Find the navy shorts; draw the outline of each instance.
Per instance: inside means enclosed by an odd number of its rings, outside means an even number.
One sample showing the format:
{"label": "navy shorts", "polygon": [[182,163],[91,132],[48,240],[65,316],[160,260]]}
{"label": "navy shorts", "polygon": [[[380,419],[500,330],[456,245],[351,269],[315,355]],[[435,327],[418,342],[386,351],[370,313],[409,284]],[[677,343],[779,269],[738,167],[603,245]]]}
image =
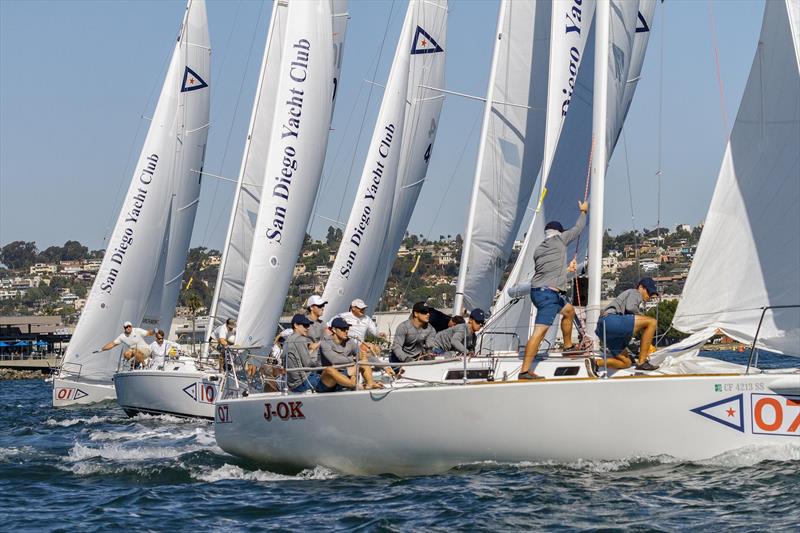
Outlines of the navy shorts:
{"label": "navy shorts", "polygon": [[325,392],[328,390],[320,390],[323,389],[327,389],[323,383],[322,383],[320,374],[316,373],[313,373],[308,375],[306,379],[299,385],[291,390],[293,392],[300,393],[305,392],[309,390],[314,390],[318,392]]}
{"label": "navy shorts", "polygon": [[556,317],[567,303],[564,299],[558,292],[548,288],[531,288],[531,299],[537,311],[535,321],[536,326],[542,325],[551,326],[554,322]]}
{"label": "navy shorts", "polygon": [[601,341],[605,338],[605,346],[612,356],[617,356],[625,350],[631,340],[634,331],[635,315],[629,314],[622,315],[614,314],[610,314],[599,319],[595,333]]}

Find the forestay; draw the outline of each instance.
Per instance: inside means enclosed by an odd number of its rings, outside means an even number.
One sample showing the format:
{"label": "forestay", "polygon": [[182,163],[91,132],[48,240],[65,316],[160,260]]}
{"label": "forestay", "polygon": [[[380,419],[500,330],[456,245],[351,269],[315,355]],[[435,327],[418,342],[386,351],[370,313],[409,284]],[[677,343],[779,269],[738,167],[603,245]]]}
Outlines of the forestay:
{"label": "forestay", "polygon": [[[194,184],[185,194],[177,189],[192,179],[199,182],[199,173],[190,173],[191,169],[201,169],[208,123],[209,61],[210,51],[204,0],[190,0],[155,111],[118,218],[101,265],[64,359],[61,373],[74,374],[81,380],[109,382],[116,368],[119,353],[115,351],[92,353],[121,333],[122,322],[129,320],[138,325],[143,319],[148,296],[156,279],[186,251],[177,250],[178,245],[188,245],[185,226],[188,221],[171,216],[172,206],[182,206],[186,199],[196,195]],[[170,261],[170,251],[162,255],[162,249],[166,242],[165,229],[170,227],[170,221],[174,226],[175,261]],[[171,290],[168,297],[164,292],[162,298],[173,298]]]}
{"label": "forestay", "polygon": [[327,312],[330,316],[347,310],[352,299],[366,297],[368,305],[373,306],[379,297],[397,250],[388,255],[405,230],[426,173],[442,99],[441,95],[419,85],[441,84],[443,78],[447,7],[446,1],[426,2],[413,0],[409,4],[370,144],[353,206],[323,296],[328,302]]}
{"label": "forestay", "polygon": [[263,178],[263,187],[239,315],[237,342],[249,346],[258,346],[265,351],[270,349],[282,310],[295,263],[301,248],[313,204],[319,185],[327,144],[332,110],[334,68],[331,2],[291,2],[288,7],[283,53],[276,82],[278,86],[274,116]]}
{"label": "forestay", "polygon": [[496,41],[488,89],[469,215],[465,236],[453,312],[460,313],[463,308],[490,307],[533,192],[534,183],[542,162],[547,94],[550,38],[551,3],[543,1],[502,1],[500,7]]}
{"label": "forestay", "polygon": [[[696,332],[713,325],[740,342],[752,343],[764,306],[800,305],[800,216],[800,63],[800,2],[796,0],[767,2],[758,45],[733,129],[726,150],[705,224],[674,321],[674,327],[686,332]],[[800,356],[800,308],[766,310],[757,341],[757,347],[790,355]]]}

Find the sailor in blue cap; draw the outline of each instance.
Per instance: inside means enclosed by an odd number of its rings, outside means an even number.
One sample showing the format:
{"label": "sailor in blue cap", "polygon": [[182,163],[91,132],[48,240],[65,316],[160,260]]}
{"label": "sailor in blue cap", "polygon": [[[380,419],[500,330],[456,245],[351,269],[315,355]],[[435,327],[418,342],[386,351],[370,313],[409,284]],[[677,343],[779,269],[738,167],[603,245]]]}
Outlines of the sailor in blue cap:
{"label": "sailor in blue cap", "polygon": [[480,307],[472,310],[467,322],[458,324],[439,332],[428,338],[428,346],[435,355],[451,352],[462,354],[474,352],[475,348],[477,332],[482,328],[486,320],[486,314]]}

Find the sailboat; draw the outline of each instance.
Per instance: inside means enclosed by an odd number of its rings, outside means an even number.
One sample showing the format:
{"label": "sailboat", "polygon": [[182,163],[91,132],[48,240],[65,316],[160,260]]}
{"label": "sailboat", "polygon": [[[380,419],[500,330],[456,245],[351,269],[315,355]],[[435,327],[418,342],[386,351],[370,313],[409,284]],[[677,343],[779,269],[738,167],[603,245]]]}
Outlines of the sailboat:
{"label": "sailboat", "polygon": [[[688,460],[704,459],[747,446],[783,445],[800,440],[800,369],[761,370],[697,356],[698,349],[717,328],[759,349],[771,349],[787,355],[800,356],[800,284],[790,282],[800,275],[800,240],[776,236],[770,223],[786,223],[785,213],[795,213],[800,205],[800,164],[796,148],[800,143],[800,1],[784,0],[767,3],[757,52],[719,176],[709,216],[712,236],[701,240],[686,291],[675,325],[696,333],[682,343],[654,354],[664,370],[640,373],[629,369],[605,377],[561,375],[530,383],[495,377],[477,384],[462,380],[380,390],[298,395],[260,394],[217,403],[215,427],[217,443],[227,452],[265,464],[302,468],[321,465],[348,473],[428,474],[471,462],[567,461],[665,455]],[[613,0],[596,2],[593,110],[592,209],[602,212],[598,195],[615,129],[624,99],[638,13]],[[720,277],[719,248],[734,247],[739,265]],[[647,416],[609,415],[603,405],[643,405]],[[590,237],[589,262],[599,261],[598,248]],[[722,205],[730,200],[743,209],[733,212]],[[715,276],[714,283],[698,286],[705,276]],[[712,290],[716,301],[706,302]],[[713,237],[724,234],[724,243]]]}
{"label": "sailboat", "polygon": [[[281,199],[288,194],[283,185],[275,186],[274,177],[281,174],[283,158],[289,148],[300,153],[300,144],[286,146],[282,154],[269,150],[283,134],[282,128],[289,122],[297,102],[301,102],[303,129],[311,140],[303,146],[305,163],[324,159],[324,143],[319,144],[318,137],[327,136],[331,118],[334,93],[340,75],[348,14],[346,0],[308,2],[294,1],[274,3],[246,142],[227,236],[214,295],[209,329],[229,317],[236,317],[245,286],[244,282],[258,233],[265,234],[258,224],[258,215],[265,190]],[[118,402],[129,415],[141,412],[213,419],[215,400],[222,394],[224,375],[211,361],[190,357],[181,357],[161,367],[115,373]],[[313,169],[310,174],[298,173],[295,177],[300,187],[314,178]],[[302,77],[297,65],[298,55],[302,55],[307,81],[295,81]],[[298,90],[303,91],[303,99],[292,100]]]}
{"label": "sailboat", "polygon": [[425,1],[412,0],[409,4],[371,141],[354,202],[323,296],[327,302],[326,318],[348,310],[352,299],[363,298],[369,307],[374,307],[383,289],[425,179],[435,140],[443,98],[436,88],[443,87],[446,38],[447,0]]}
{"label": "sailboat", "polygon": [[189,0],[180,31],[155,111],[125,199],[96,278],[58,373],[54,379],[53,406],[62,406],[112,400],[116,397],[112,376],[117,369],[120,356],[118,349],[98,353],[99,348],[117,336],[124,321],[168,330],[174,313],[196,212],[209,125],[209,95],[210,49],[204,0]]}

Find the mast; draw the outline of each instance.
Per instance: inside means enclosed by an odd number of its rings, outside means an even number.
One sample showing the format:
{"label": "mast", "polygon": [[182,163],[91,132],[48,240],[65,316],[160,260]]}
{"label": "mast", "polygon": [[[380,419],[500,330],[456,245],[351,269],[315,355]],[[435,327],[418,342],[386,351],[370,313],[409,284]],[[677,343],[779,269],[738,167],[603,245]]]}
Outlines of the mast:
{"label": "mast", "polygon": [[604,193],[604,186],[607,163],[607,107],[610,5],[609,0],[597,0],[595,17],[595,60],[593,106],[593,139],[594,151],[591,164],[588,263],[589,282],[587,316],[587,333],[593,336],[600,312]]}
{"label": "mast", "polygon": [[[495,44],[487,90],[485,107],[480,136],[481,140],[479,147],[467,224],[464,239],[462,243],[462,254],[453,307],[453,313],[458,315],[462,313],[464,305],[464,291],[466,283],[467,267],[472,238],[472,234],[475,222],[475,214],[480,182],[479,177],[482,170],[486,147],[485,139],[492,111],[492,103],[494,99],[494,89],[500,48]],[[508,0],[501,0],[498,16],[496,32],[496,41],[503,38],[502,31],[507,10]]]}

